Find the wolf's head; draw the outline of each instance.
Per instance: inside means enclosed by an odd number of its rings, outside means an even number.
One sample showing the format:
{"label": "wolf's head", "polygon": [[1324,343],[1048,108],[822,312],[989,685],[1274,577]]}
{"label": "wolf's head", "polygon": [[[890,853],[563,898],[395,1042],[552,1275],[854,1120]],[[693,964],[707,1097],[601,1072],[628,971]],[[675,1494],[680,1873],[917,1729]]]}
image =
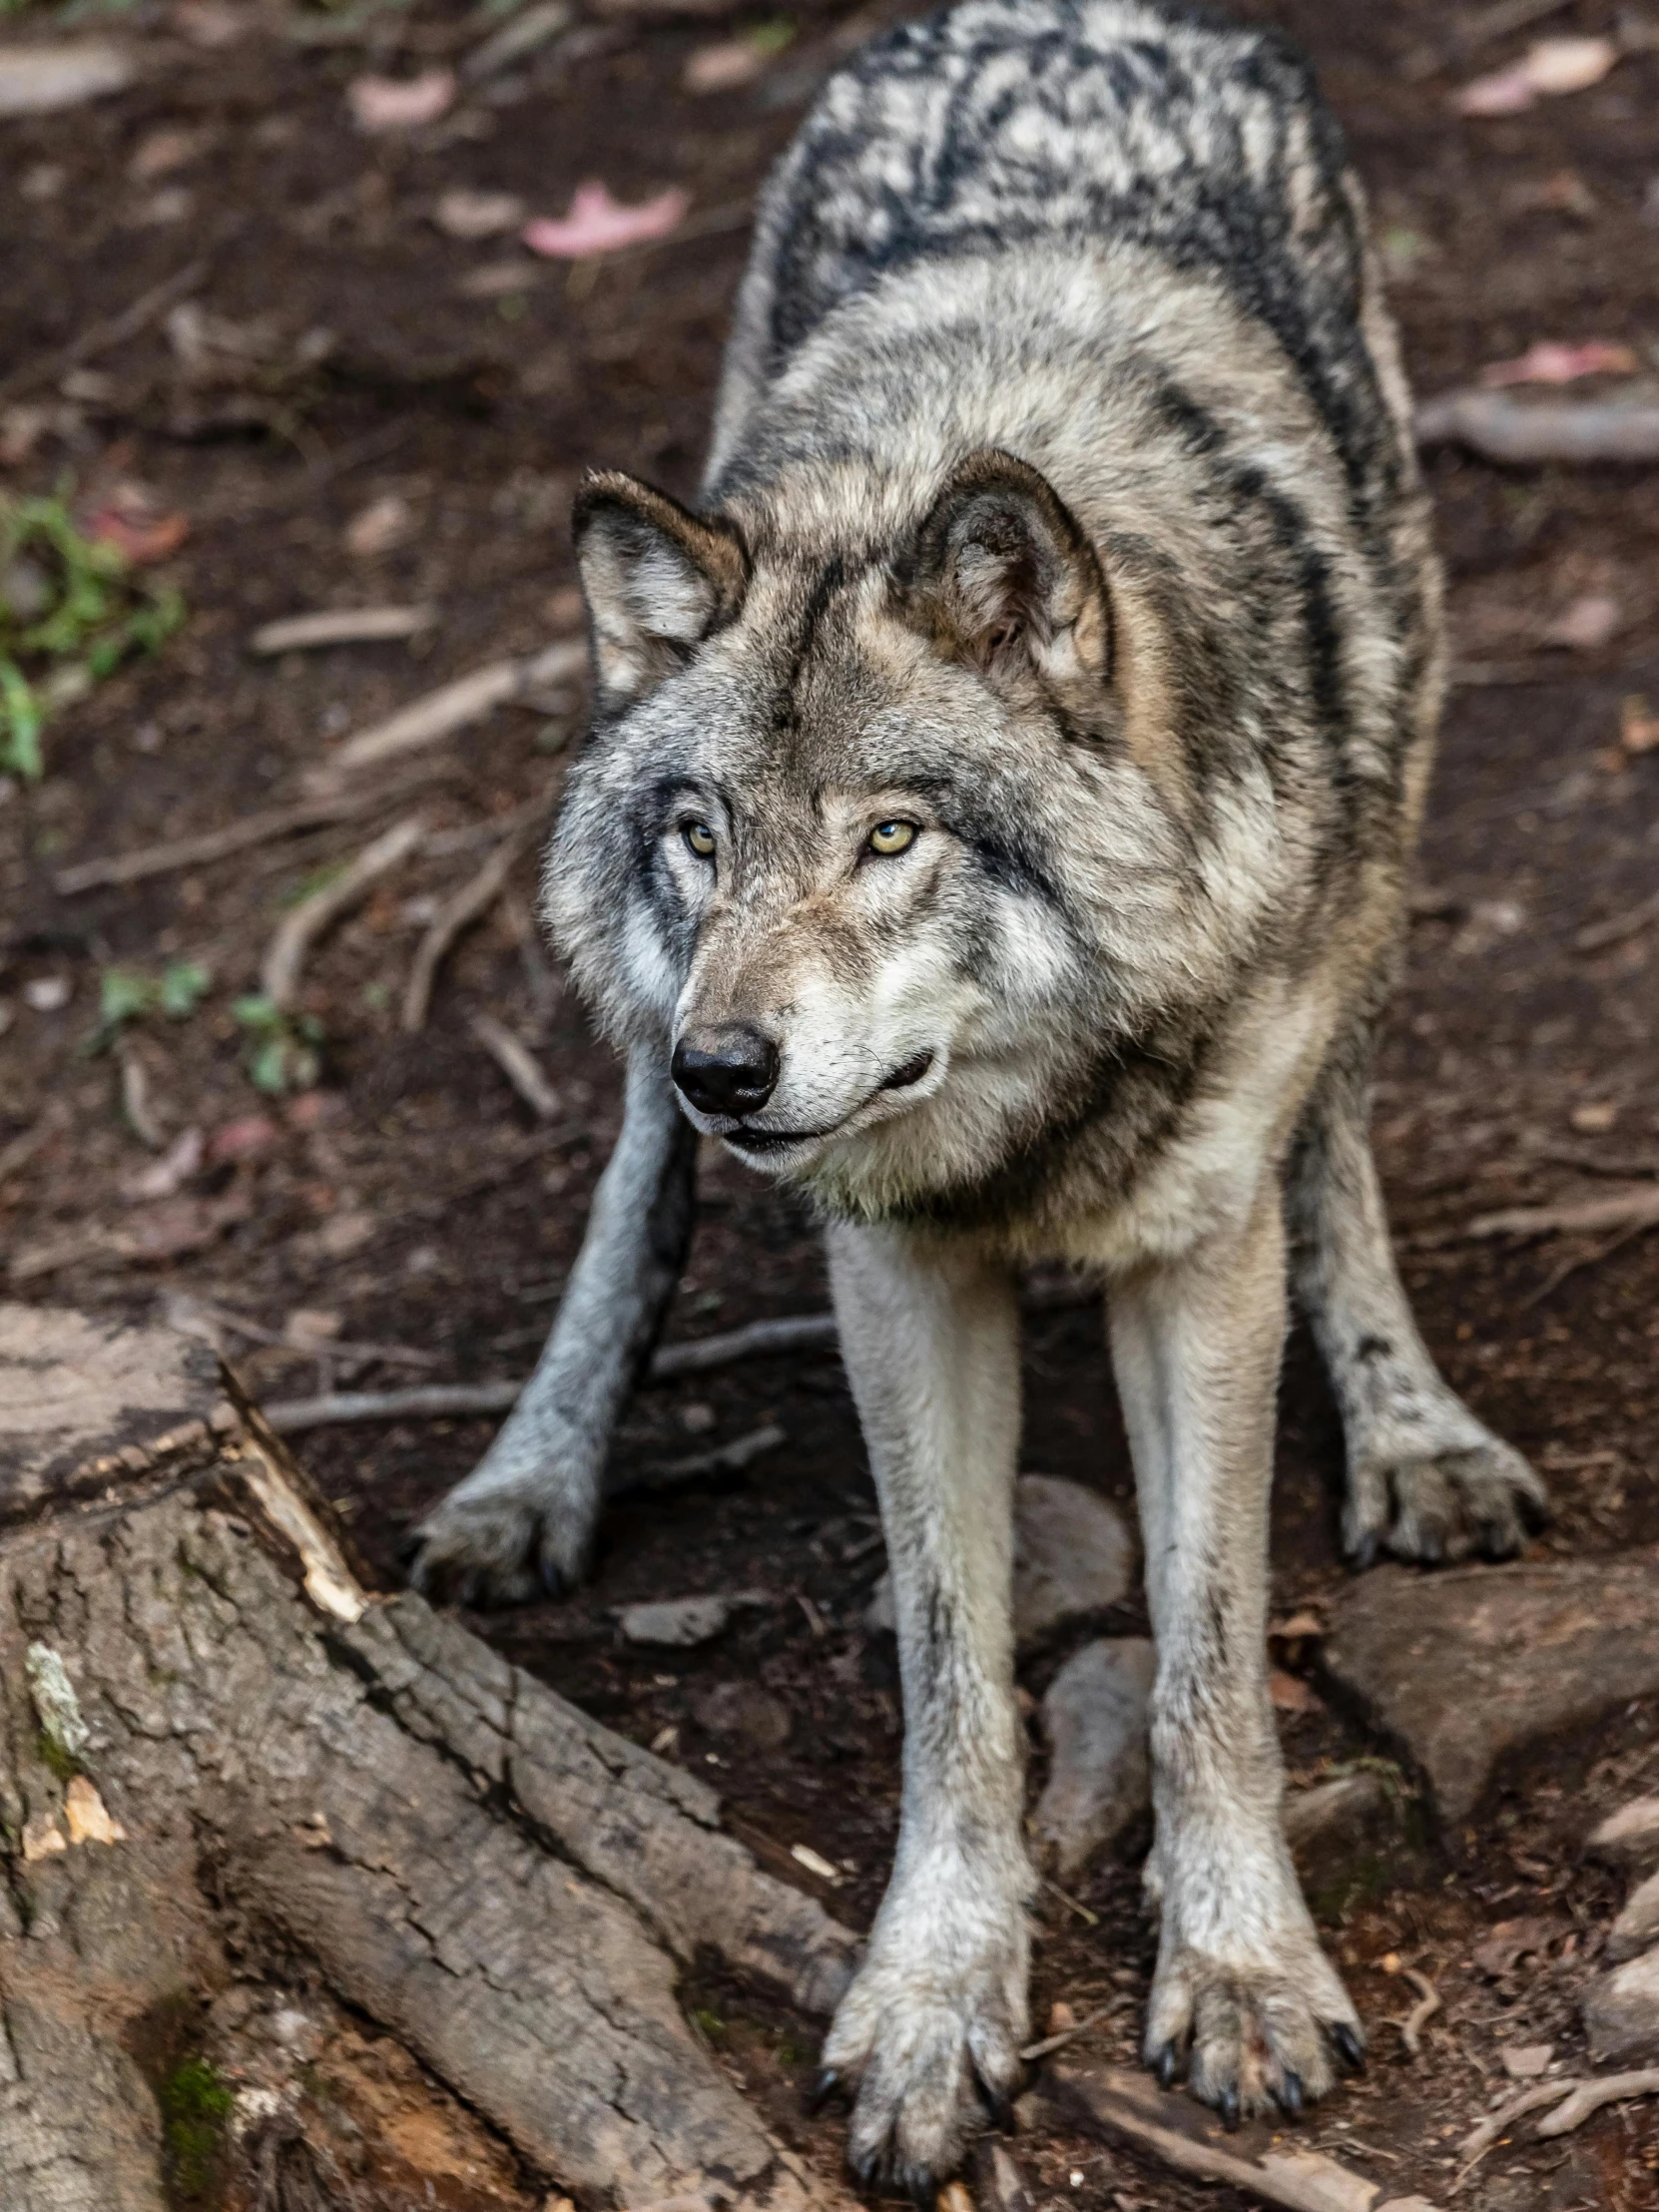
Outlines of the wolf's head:
{"label": "wolf's head", "polygon": [[848,529],[845,501],[753,496],[709,519],[620,474],[592,477],[577,499],[576,533],[595,661],[597,709],[549,856],[548,911],[581,985],[613,1036],[665,1050],[689,1117],[749,1161],[806,1181],[834,1209],[877,1214],[975,1183],[1099,1085],[1101,1062],[1170,991],[1176,811],[1134,739],[1123,665],[1136,648],[1089,539],[1042,475],[1004,452],[979,450],[924,486],[908,514],[888,491]]}

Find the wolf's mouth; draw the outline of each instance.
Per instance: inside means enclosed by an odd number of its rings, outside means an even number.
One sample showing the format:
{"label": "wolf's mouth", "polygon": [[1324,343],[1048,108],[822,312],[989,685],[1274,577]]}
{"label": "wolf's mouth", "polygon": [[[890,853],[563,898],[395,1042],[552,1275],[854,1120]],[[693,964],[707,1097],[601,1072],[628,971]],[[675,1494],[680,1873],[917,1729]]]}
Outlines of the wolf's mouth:
{"label": "wolf's mouth", "polygon": [[[720,1133],[723,1141],[741,1151],[759,1156],[788,1150],[807,1143],[821,1142],[837,1134],[859,1109],[855,1106],[839,1123],[823,1129],[788,1131],[762,1130],[743,1124]],[[882,1080],[861,1104],[883,1093],[912,1087],[923,1079],[933,1064],[934,1054],[929,1049],[915,1055]]]}

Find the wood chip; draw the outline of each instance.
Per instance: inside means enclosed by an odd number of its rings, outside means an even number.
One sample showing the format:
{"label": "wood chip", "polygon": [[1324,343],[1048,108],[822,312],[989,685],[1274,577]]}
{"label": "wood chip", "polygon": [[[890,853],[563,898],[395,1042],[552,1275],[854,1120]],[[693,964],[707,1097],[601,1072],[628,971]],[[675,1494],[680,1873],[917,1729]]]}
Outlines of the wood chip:
{"label": "wood chip", "polygon": [[415,850],[425,832],[425,820],[417,814],[398,821],[360,852],[343,874],[302,900],[284,916],[269,945],[261,971],[261,989],[276,1007],[286,1012],[294,1005],[306,953],[324,932]]}
{"label": "wood chip", "polygon": [[255,655],[267,656],[347,644],[405,640],[432,627],[437,619],[437,609],[430,604],[406,607],[386,606],[349,609],[325,609],[273,621],[254,631],[249,648]]}

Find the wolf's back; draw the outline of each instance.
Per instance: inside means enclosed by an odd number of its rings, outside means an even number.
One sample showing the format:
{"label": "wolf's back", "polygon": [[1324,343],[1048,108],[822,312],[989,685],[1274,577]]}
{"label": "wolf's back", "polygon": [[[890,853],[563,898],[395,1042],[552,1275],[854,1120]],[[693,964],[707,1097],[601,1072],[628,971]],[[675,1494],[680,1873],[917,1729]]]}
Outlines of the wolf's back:
{"label": "wolf's back", "polygon": [[745,376],[766,385],[835,306],[915,264],[1067,240],[1144,245],[1179,270],[1212,272],[1285,348],[1342,451],[1360,506],[1374,506],[1397,443],[1360,327],[1364,273],[1363,208],[1338,128],[1302,59],[1271,34],[1219,27],[1182,11],[1133,0],[969,0],[877,38],[828,84],[766,194],[738,334]]}

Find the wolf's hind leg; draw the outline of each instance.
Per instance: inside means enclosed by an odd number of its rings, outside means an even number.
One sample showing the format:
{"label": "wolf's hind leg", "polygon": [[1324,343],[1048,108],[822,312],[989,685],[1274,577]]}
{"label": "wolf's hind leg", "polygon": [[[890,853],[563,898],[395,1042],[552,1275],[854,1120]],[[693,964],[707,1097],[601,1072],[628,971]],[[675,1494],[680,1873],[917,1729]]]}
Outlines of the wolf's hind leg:
{"label": "wolf's hind leg", "polygon": [[1480,1422],[1438,1374],[1416,1328],[1394,1261],[1381,1188],[1369,1136],[1364,1066],[1339,1059],[1328,1069],[1310,1106],[1289,1180],[1290,1216],[1297,1247],[1297,1286],[1332,1381],[1344,1425],[1348,1473],[1344,1523],[1344,1548],[1364,1567],[1383,1551],[1431,1562],[1477,1551],[1497,1559],[1520,1548],[1528,1521],[1541,1517],[1547,1502],[1543,1485],[1525,1459]]}
{"label": "wolf's hind leg", "polygon": [[1018,1327],[1013,1281],[962,1249],[921,1250],[903,1231],[840,1228],[830,1233],[831,1273],[841,1344],[879,1493],[892,1573],[905,1725],[900,1829],[892,1876],[869,1938],[865,1960],[838,2008],[823,2053],[827,2073],[856,2092],[847,2155],[862,2180],[894,2184],[927,2206],[957,2160],[978,2087],[997,2105],[1015,2092],[1026,2025],[1030,1870],[1020,1834],[1023,1732],[1014,1698],[1011,1614],[1012,1497],[1019,1424]]}
{"label": "wolf's hind leg", "polygon": [[660,1057],[636,1053],[629,1063],[623,1131],[595,1192],[586,1235],[541,1359],[516,1405],[478,1466],[419,1525],[411,1578],[417,1588],[472,1604],[515,1603],[578,1579],[586,1564],[596,1526],[611,1435],[623,1403],[650,1353],[685,1260],[692,1222],[696,1134],[682,1115]]}

